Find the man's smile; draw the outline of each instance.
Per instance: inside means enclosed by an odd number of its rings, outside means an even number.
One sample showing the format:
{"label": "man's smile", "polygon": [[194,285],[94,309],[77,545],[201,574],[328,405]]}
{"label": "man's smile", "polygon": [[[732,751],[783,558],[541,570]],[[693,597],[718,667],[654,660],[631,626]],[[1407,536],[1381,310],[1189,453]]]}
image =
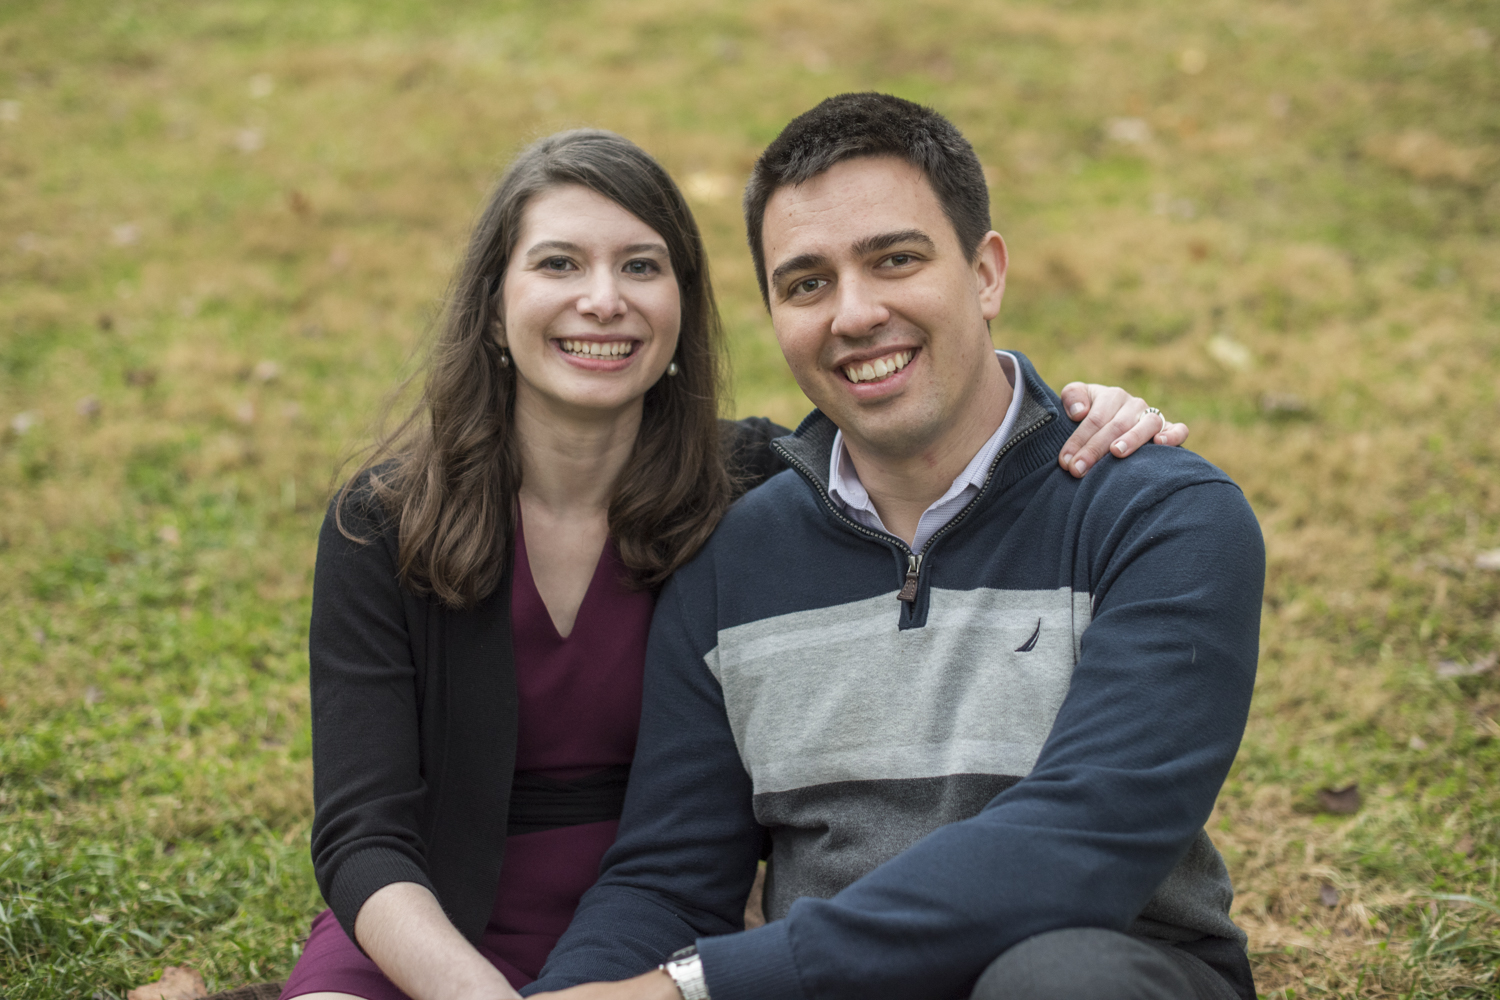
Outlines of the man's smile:
{"label": "man's smile", "polygon": [[839,366],[850,383],[880,381],[892,376],[906,367],[916,352],[909,349],[894,352],[871,359],[849,363]]}

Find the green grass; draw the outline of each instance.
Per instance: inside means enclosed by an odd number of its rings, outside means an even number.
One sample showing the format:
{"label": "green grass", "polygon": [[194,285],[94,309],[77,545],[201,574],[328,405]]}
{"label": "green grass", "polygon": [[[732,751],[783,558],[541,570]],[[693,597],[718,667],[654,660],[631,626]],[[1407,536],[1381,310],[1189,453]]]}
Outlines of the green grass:
{"label": "green grass", "polygon": [[[430,323],[479,200],[507,159],[530,138],[581,123],[619,129],[659,155],[689,191],[710,247],[736,373],[733,411],[796,420],[808,405],[783,369],[744,251],[735,197],[755,155],[788,118],[831,92],[876,87],[935,104],[966,129],[991,175],[995,221],[1010,243],[1014,267],[996,341],[1026,351],[1052,379],[1123,381],[1193,427],[1192,445],[1242,483],[1263,523],[1269,555],[1260,682],[1246,742],[1209,827],[1233,870],[1260,987],[1267,997],[1489,997],[1500,988],[1500,673],[1442,678],[1438,660],[1476,661],[1500,648],[1500,575],[1475,564],[1500,538],[1500,6],[1476,0],[1054,2],[602,3],[11,2],[0,7],[0,449],[0,981],[8,998],[120,996],[170,964],[194,964],[215,987],[285,975],[318,900],[306,852],[311,811],[305,629],[315,533],[341,461],[362,443]],[[1364,801],[1354,816],[1319,814],[1317,790],[1357,782]]]}

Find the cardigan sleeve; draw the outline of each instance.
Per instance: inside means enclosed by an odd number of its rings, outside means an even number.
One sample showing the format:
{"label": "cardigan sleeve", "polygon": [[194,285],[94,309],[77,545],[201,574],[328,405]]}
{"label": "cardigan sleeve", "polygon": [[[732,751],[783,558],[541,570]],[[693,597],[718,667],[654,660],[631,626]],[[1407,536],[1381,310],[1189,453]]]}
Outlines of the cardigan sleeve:
{"label": "cardigan sleeve", "polygon": [[436,892],[427,871],[421,821],[425,788],[420,766],[418,685],[406,608],[395,568],[396,541],[367,491],[351,491],[344,504],[344,524],[364,541],[351,540],[338,529],[332,504],[320,532],[309,638],[315,808],[311,845],[315,872],[322,894],[352,941],[357,913],[371,894],[389,883],[414,882]]}
{"label": "cardigan sleeve", "polygon": [[769,445],[775,438],[791,434],[789,430],[763,417],[751,417],[737,421],[721,420],[720,424],[726,468],[731,478],[732,494],[736,498],[788,467],[782,459]]}

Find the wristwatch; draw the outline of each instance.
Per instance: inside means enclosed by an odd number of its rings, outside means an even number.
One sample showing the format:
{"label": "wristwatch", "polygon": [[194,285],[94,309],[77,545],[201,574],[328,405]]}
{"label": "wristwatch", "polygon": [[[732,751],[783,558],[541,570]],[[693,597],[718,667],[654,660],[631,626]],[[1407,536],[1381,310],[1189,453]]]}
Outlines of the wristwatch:
{"label": "wristwatch", "polygon": [[701,960],[696,945],[682,949],[672,954],[659,968],[671,977],[684,1000],[710,1000]]}

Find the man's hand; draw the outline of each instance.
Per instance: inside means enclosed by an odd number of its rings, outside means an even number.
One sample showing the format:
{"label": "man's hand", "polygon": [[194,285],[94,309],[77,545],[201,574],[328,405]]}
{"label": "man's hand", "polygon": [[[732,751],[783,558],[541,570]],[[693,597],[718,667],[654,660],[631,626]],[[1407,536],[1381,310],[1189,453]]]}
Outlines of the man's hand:
{"label": "man's hand", "polygon": [[556,998],[560,1000],[681,1000],[681,995],[671,977],[664,971],[657,969],[628,980],[608,983],[590,983],[555,992],[532,994],[533,998]]}
{"label": "man's hand", "polygon": [[1064,387],[1061,396],[1065,410],[1072,420],[1083,421],[1065,444],[1059,457],[1059,464],[1077,479],[1107,453],[1123,459],[1149,441],[1168,446],[1181,446],[1190,435],[1187,424],[1169,422],[1159,413],[1148,413],[1146,400],[1131,395],[1123,388],[1073,382]]}

